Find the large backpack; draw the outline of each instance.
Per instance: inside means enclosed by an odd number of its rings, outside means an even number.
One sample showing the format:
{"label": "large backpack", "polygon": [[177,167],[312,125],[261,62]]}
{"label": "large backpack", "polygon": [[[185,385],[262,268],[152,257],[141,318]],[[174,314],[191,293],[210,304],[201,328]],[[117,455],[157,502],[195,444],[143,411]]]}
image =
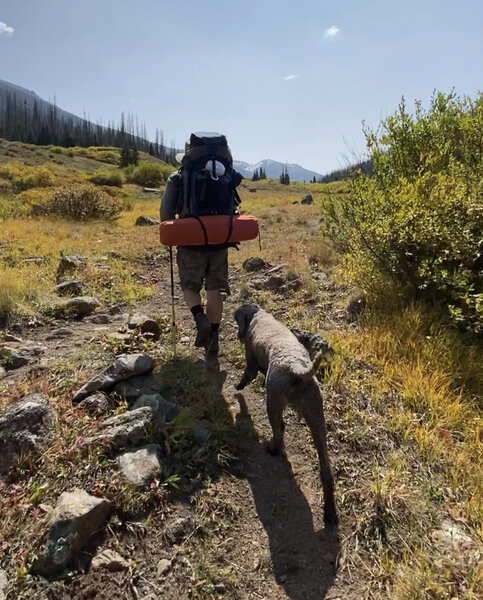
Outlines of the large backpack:
{"label": "large backpack", "polygon": [[239,197],[236,191],[242,177],[233,170],[233,160],[225,135],[206,133],[194,133],[190,135],[189,147],[182,160],[182,166],[180,170],[181,198],[182,207],[179,213],[181,217],[197,217],[209,215],[232,215],[236,214],[239,201]]}

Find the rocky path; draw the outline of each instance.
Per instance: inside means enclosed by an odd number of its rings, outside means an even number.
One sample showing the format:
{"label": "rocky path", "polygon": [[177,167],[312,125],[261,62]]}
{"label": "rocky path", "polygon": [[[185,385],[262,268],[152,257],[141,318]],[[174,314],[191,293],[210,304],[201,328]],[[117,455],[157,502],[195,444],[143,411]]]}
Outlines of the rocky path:
{"label": "rocky path", "polygon": [[[230,456],[212,476],[204,474],[188,492],[174,493],[169,503],[152,511],[153,521],[147,528],[134,520],[118,533],[106,532],[101,548],[114,551],[131,566],[112,569],[92,568],[87,572],[61,581],[37,582],[34,587],[45,598],[247,598],[310,600],[359,598],[359,586],[346,571],[338,573],[341,539],[344,535],[344,521],[339,531],[324,528],[317,458],[307,429],[298,416],[288,412],[286,436],[287,458],[272,457],[266,452],[264,442],[271,436],[261,389],[257,382],[240,395],[234,387],[240,376],[242,364],[232,314],[239,301],[236,295],[227,302],[222,337],[222,350],[218,367],[207,369],[207,376],[213,382],[219,410],[229,424]],[[82,353],[88,361],[89,349],[105,339],[117,340],[121,345],[129,336],[126,327],[128,315],[122,312],[106,316],[104,321],[92,318],[72,323],[60,321],[18,333],[43,350],[27,364],[9,373],[1,382],[9,384],[22,381],[57,361],[68,362]],[[169,273],[165,258],[147,264],[147,275],[163,273],[159,295],[143,306],[136,307],[136,312],[162,318],[169,328]],[[201,354],[190,346],[193,338],[191,316],[176,297],[176,307],[181,353],[193,362],[193,368],[204,368]],[[14,349],[23,349],[26,341],[11,339],[8,345]],[[334,310],[329,317],[332,323],[342,322],[340,314]],[[70,330],[65,337],[52,337],[52,330]],[[331,454],[336,471],[340,452]],[[239,274],[234,273],[234,288],[238,283]],[[281,297],[279,313],[283,313],[284,301]],[[329,442],[333,451],[335,443],[329,434]],[[330,406],[327,420],[332,428]],[[169,335],[165,335],[163,342],[169,345]],[[326,295],[330,298],[331,290],[328,286]]]}

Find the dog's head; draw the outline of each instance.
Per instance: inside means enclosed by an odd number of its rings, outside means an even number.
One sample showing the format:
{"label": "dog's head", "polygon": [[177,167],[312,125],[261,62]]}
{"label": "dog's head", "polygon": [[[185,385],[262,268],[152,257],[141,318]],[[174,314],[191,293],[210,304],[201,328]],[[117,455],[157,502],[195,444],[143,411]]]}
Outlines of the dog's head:
{"label": "dog's head", "polygon": [[234,313],[234,317],[238,326],[238,339],[243,341],[248,331],[251,321],[253,317],[260,309],[257,305],[251,304],[240,306]]}

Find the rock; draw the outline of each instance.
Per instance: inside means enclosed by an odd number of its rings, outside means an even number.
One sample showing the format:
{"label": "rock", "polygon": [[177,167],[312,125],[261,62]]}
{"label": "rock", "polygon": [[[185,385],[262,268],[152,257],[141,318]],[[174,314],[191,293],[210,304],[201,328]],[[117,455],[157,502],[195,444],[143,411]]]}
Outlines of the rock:
{"label": "rock", "polygon": [[178,407],[172,402],[165,399],[159,394],[142,394],[136,401],[133,406],[133,410],[140,407],[147,406],[151,408],[153,415],[155,424],[165,424],[175,418],[178,413]]}
{"label": "rock", "polygon": [[79,255],[73,255],[71,256],[62,256],[59,263],[57,271],[57,278],[61,277],[67,272],[73,271],[77,269],[86,265],[87,261],[86,257]]}
{"label": "rock", "polygon": [[317,272],[312,274],[313,279],[314,279],[323,285],[328,283],[329,279],[327,274],[324,272]]}
{"label": "rock", "polygon": [[44,263],[46,259],[43,257],[30,257],[24,259],[24,262],[28,264],[39,264]]}
{"label": "rock", "polygon": [[243,269],[247,271],[247,272],[251,272],[258,271],[264,268],[268,264],[260,257],[250,257],[245,260],[242,265]]}
{"label": "rock", "polygon": [[93,313],[98,306],[100,306],[99,302],[94,298],[89,296],[78,296],[65,301],[61,304],[57,305],[57,310],[66,316],[77,318],[82,318]]}
{"label": "rock", "polygon": [[347,304],[346,309],[347,319],[352,322],[356,321],[361,314],[364,310],[366,306],[366,297],[361,294],[359,295],[355,295],[351,298]]}
{"label": "rock", "polygon": [[60,572],[67,566],[77,553],[81,551],[91,536],[103,527],[111,511],[111,503],[106,499],[93,496],[80,489],[75,489],[70,492],[63,492],[49,520],[50,527],[44,551],[41,556],[32,566],[32,572],[47,577]]}
{"label": "rock", "polygon": [[208,428],[212,425],[206,420],[201,420],[196,422],[192,430],[192,436],[195,442],[200,445],[205,443],[209,440],[211,436],[211,432]]}
{"label": "rock", "polygon": [[84,440],[84,446],[97,445],[114,450],[119,450],[136,444],[142,441],[148,435],[148,428],[153,421],[153,414],[151,408],[147,407],[141,407],[134,410],[108,418],[101,425],[99,429],[93,436],[89,437]]}
{"label": "rock", "polygon": [[309,205],[313,204],[313,198],[311,194],[306,194],[303,198],[301,202],[301,204],[305,205]]}
{"label": "rock", "polygon": [[4,367],[0,365],[0,379],[4,377],[6,375],[6,371]]}
{"label": "rock", "polygon": [[303,283],[301,278],[299,274],[295,273],[288,273],[286,277],[286,282],[280,288],[280,292],[285,293],[288,291],[297,291],[302,287]]}
{"label": "rock", "polygon": [[73,402],[78,402],[94,391],[108,391],[118,382],[134,376],[150,372],[154,368],[153,360],[148,355],[138,354],[124,354],[119,357],[101,373],[94,377],[77,391],[73,397]]}
{"label": "rock", "polygon": [[109,399],[105,393],[101,392],[97,392],[90,395],[79,403],[79,406],[85,409],[91,413],[103,413],[107,411],[110,407],[110,403]]}
{"label": "rock", "polygon": [[163,469],[163,464],[162,451],[160,446],[156,444],[150,444],[134,450],[128,450],[119,455],[118,459],[118,465],[124,478],[131,484],[140,486],[147,485],[156,477],[161,478]]}
{"label": "rock", "polygon": [[0,600],[6,600],[6,597],[8,582],[7,576],[4,570],[0,568]]}
{"label": "rock", "polygon": [[116,315],[121,314],[123,309],[122,305],[118,304],[115,304],[111,306],[108,311],[110,315]]}
{"label": "rock", "polygon": [[19,401],[8,405],[0,413],[0,474],[6,473],[11,466],[15,464],[20,455],[28,451],[39,451],[45,449],[54,436],[55,420],[55,413],[49,403],[47,398],[39,394],[30,394]]}
{"label": "rock", "polygon": [[136,226],[153,226],[158,225],[161,223],[159,221],[153,218],[144,215],[140,215],[137,219],[135,223]]}
{"label": "rock", "polygon": [[282,276],[276,275],[271,275],[267,280],[263,282],[263,288],[265,289],[274,291],[279,289],[285,282],[285,280]]}
{"label": "rock", "polygon": [[93,316],[89,319],[90,323],[103,325],[111,323],[110,322],[110,317],[108,314],[100,313],[98,314]]}
{"label": "rock", "polygon": [[146,376],[136,376],[120,382],[114,386],[113,391],[124,400],[131,404],[141,396],[144,394],[150,395],[151,394],[160,392],[163,388],[163,384],[159,375],[155,374],[153,374]]}
{"label": "rock", "polygon": [[156,321],[148,316],[136,313],[129,317],[128,324],[128,329],[137,329],[144,335],[154,340],[158,340],[161,334],[161,330],[160,327]]}
{"label": "rock", "polygon": [[32,363],[39,356],[44,353],[45,349],[41,346],[28,346],[19,349],[5,348],[0,352],[4,355],[3,363],[6,370],[14,370]]}
{"label": "rock", "polygon": [[171,564],[171,560],[163,558],[159,560],[157,567],[157,575],[159,576],[163,576],[167,574],[171,568],[172,562]]}
{"label": "rock", "polygon": [[78,296],[82,294],[84,287],[81,281],[72,280],[68,280],[70,281],[65,281],[58,284],[55,289],[58,295],[63,296],[70,295],[74,296]]}
{"label": "rock", "polygon": [[182,541],[188,537],[192,533],[195,526],[192,519],[188,516],[189,517],[181,517],[175,520],[168,528],[168,535],[173,541],[178,543]]}
{"label": "rock", "polygon": [[58,339],[62,339],[68,337],[70,337],[74,335],[74,331],[71,329],[66,327],[62,327],[54,330],[46,337],[46,340]]}
{"label": "rock", "polygon": [[301,203],[298,201],[294,201],[293,200],[292,205],[298,205]]}
{"label": "rock", "polygon": [[126,570],[129,568],[129,562],[116,552],[107,548],[101,552],[92,559],[91,566],[91,570],[97,570],[104,569],[112,572],[116,572]]}

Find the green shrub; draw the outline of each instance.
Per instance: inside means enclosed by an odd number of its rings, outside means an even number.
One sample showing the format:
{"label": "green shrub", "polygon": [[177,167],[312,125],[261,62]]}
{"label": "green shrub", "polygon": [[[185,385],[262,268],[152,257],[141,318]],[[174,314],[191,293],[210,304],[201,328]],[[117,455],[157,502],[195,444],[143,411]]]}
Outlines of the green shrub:
{"label": "green shrub", "polygon": [[122,187],[124,180],[122,173],[115,171],[105,171],[99,170],[94,173],[89,179],[90,182],[96,185],[107,186]]}
{"label": "green shrub", "polygon": [[69,219],[84,221],[95,219],[112,219],[117,217],[123,210],[123,201],[110,195],[91,184],[69,185],[54,192],[46,204],[42,206],[44,214],[60,216]]}
{"label": "green shrub", "polygon": [[0,178],[10,181],[14,192],[23,191],[35,187],[48,187],[54,184],[54,175],[45,167],[35,167],[23,165],[19,162],[13,161],[0,166]]}
{"label": "green shrub", "polygon": [[[149,187],[159,187],[162,182],[166,180],[166,168],[161,163],[144,161],[130,171],[129,180],[139,185]],[[172,167],[169,171],[172,172]]]}
{"label": "green shrub", "polygon": [[373,294],[380,295],[387,284],[394,286],[403,297],[410,299],[421,298],[446,307],[453,321],[477,332],[483,332],[483,187],[483,96],[479,95],[475,101],[457,98],[454,94],[435,94],[427,111],[417,102],[414,116],[409,114],[403,100],[397,113],[384,121],[379,132],[365,131],[374,171],[373,178],[361,175],[352,180],[349,195],[331,196],[323,206],[326,232],[345,254],[345,264],[354,281]]}

